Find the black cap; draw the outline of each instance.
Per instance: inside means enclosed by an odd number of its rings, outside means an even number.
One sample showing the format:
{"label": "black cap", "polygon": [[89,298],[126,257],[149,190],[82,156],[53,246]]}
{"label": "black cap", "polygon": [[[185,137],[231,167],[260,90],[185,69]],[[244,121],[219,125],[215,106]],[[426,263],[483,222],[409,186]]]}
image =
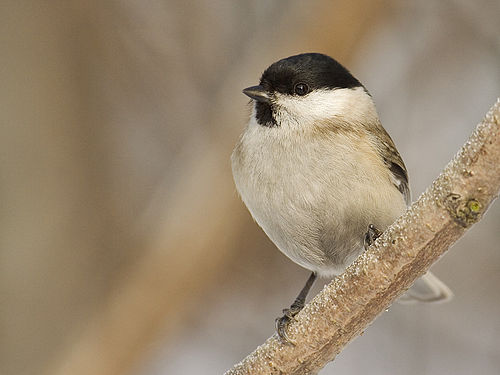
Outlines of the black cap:
{"label": "black cap", "polygon": [[307,53],[292,56],[278,61],[267,68],[263,74],[259,84],[269,92],[275,91],[288,94],[293,95],[295,85],[299,83],[304,83],[308,85],[310,91],[324,88],[329,89],[362,87],[362,85],[349,71],[334,59],[326,55],[318,53]]}

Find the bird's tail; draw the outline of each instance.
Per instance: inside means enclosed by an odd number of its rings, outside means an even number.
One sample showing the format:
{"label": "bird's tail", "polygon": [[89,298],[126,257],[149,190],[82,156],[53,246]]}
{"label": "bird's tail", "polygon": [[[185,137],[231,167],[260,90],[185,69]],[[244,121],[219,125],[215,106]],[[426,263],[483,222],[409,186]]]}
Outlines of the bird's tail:
{"label": "bird's tail", "polygon": [[399,303],[408,304],[420,302],[435,302],[440,303],[449,301],[453,297],[453,293],[446,285],[430,272],[427,272],[410,287],[405,294],[398,299]]}

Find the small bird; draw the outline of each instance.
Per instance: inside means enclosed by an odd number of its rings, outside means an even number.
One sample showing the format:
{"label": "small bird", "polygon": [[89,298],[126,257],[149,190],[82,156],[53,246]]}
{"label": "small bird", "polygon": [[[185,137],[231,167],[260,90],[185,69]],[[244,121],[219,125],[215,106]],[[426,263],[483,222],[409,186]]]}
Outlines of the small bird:
{"label": "small bird", "polygon": [[[331,57],[318,53],[304,53],[279,60],[268,67],[261,76],[259,85],[246,88],[242,92],[251,98],[252,108],[250,119],[231,156],[232,171],[237,190],[254,219],[276,246],[293,261],[313,272],[291,307],[283,310],[284,315],[276,320],[277,333],[282,340],[289,341],[286,332],[288,324],[304,306],[306,297],[317,276],[330,278],[340,274],[399,216],[404,212],[411,199],[406,167],[391,138],[382,126],[371,96],[365,87],[344,67]],[[428,272],[401,299],[407,302],[420,301],[444,301],[452,297],[451,290]]]}

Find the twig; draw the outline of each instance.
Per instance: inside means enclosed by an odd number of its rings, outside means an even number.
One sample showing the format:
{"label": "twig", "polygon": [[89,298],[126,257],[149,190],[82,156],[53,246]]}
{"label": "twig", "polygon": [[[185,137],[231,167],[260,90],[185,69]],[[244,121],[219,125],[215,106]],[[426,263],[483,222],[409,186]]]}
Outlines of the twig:
{"label": "twig", "polygon": [[337,355],[345,345],[358,335],[399,296],[407,290],[417,278],[424,274],[436,260],[476,222],[480,220],[487,208],[498,195],[500,188],[500,98],[497,101],[455,157],[432,184],[406,212],[363,254],[340,276],[336,278],[311,301],[298,316],[296,322],[289,326],[289,335],[295,345],[281,343],[275,334],[241,362],[228,371],[226,375],[247,374],[315,374]]}

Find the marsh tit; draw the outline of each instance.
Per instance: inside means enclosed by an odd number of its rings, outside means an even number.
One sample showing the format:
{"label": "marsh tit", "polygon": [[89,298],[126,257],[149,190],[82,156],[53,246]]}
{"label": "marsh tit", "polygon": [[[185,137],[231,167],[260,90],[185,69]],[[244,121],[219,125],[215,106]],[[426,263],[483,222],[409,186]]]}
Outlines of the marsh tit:
{"label": "marsh tit", "polygon": [[[291,307],[282,311],[284,315],[276,320],[277,332],[282,339],[287,340],[286,329],[293,317],[303,308],[307,294],[317,276],[332,277],[341,273],[399,216],[403,213],[410,202],[410,194],[407,170],[392,140],[381,124],[372,98],[364,86],[345,68],[333,58],[317,53],[305,53],[280,60],[269,66],[262,75],[259,85],[246,88],[242,92],[252,99],[252,110],[249,122],[231,156],[233,176],[238,192],[255,220],[278,248],[293,261],[313,272]],[[401,300],[408,302],[417,301],[444,301],[451,297],[451,291],[434,276],[429,273],[418,280]]]}

